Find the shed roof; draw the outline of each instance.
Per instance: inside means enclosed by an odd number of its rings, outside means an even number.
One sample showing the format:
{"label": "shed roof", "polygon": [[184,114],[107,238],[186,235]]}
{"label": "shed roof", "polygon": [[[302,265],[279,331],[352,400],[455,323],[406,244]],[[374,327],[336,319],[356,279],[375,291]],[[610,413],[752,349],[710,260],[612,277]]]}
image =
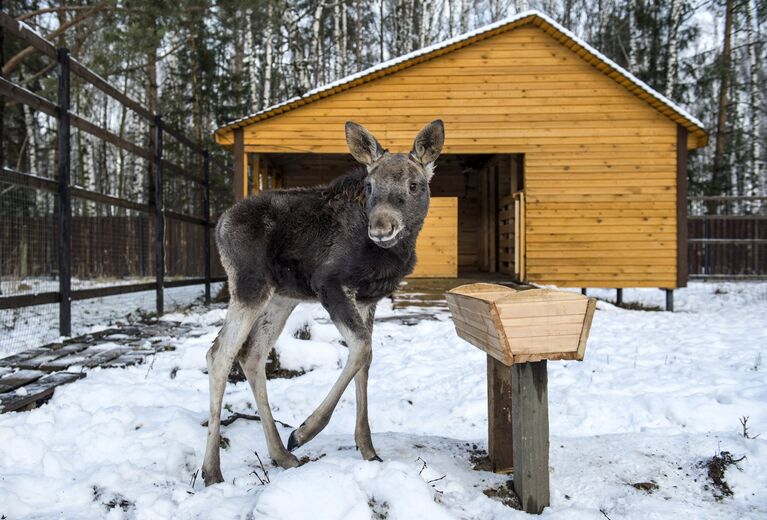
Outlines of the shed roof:
{"label": "shed roof", "polygon": [[321,86],[252,114],[227,123],[216,130],[217,141],[232,142],[228,139],[222,139],[226,133],[240,127],[244,127],[289,111],[318,100],[454,51],[525,25],[534,24],[591,64],[600,72],[616,81],[632,93],[687,130],[694,139],[698,147],[703,146],[708,142],[708,136],[701,121],[619,65],[544,13],[536,10],[528,10],[505,19],[387,61]]}

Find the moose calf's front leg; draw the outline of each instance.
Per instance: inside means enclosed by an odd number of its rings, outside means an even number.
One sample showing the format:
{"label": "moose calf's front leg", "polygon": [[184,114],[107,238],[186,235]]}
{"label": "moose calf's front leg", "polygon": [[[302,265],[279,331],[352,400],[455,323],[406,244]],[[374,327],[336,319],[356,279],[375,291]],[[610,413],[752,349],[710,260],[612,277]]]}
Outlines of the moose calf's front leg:
{"label": "moose calf's front leg", "polygon": [[326,426],[342,394],[360,369],[369,364],[372,354],[372,342],[370,333],[351,298],[340,286],[336,288],[323,289],[320,294],[320,299],[323,306],[328,312],[332,320],[346,341],[349,351],[348,360],[339,377],[324,400],[302,425],[291,434],[288,445],[288,450],[293,450],[309,441]]}
{"label": "moose calf's front leg", "polygon": [[[356,396],[356,412],[355,443],[364,460],[381,460],[378,456],[373,446],[368,416],[368,402],[367,393],[369,368],[372,360],[372,348],[366,364],[354,375]],[[360,314],[364,319],[366,327],[372,339],[372,334],[376,305],[373,304],[369,305],[357,305]]]}

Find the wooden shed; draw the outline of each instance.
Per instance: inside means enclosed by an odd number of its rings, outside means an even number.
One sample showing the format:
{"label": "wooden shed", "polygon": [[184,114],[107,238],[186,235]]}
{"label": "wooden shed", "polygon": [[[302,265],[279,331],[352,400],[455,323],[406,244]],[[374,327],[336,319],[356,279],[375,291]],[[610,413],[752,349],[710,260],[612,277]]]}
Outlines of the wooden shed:
{"label": "wooden shed", "polygon": [[656,287],[669,289],[686,286],[686,163],[688,150],[706,145],[708,137],[700,122],[544,14],[530,11],[379,65],[225,125],[216,131],[217,142],[234,148],[236,197],[243,197],[260,189],[311,185],[329,181],[353,164],[344,139],[344,121],[353,120],[365,125],[392,151],[408,151],[419,128],[436,117],[445,120],[446,142],[432,182],[432,207],[418,246],[419,263],[415,275],[447,277],[472,272],[504,273],[532,283],[577,287]]}

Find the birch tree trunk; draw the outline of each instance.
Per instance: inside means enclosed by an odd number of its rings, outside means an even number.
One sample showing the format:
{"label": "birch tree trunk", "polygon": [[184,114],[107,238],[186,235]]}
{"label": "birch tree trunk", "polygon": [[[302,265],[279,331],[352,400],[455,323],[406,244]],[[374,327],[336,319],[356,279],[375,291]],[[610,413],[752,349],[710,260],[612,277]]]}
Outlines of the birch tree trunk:
{"label": "birch tree trunk", "polygon": [[356,19],[355,22],[355,46],[356,64],[356,68],[357,72],[362,71],[361,44],[360,40],[361,38],[361,21],[360,0],[355,0]]}
{"label": "birch tree trunk", "polygon": [[668,57],[665,94],[666,96],[672,100],[678,74],[678,34],[681,21],[682,7],[682,0],[673,0],[671,10],[670,37],[669,35]]}
{"label": "birch tree trunk", "polygon": [[460,33],[464,33],[468,31],[469,17],[469,2],[466,0],[461,0],[460,5]]}
{"label": "birch tree trunk", "polygon": [[26,132],[26,140],[28,144],[28,152],[29,172],[34,175],[41,175],[38,165],[37,156],[37,151],[38,147],[37,142],[36,128],[37,126],[33,111],[27,104],[21,104],[23,110]]}
{"label": "birch tree trunk", "polygon": [[637,16],[637,4],[638,0],[629,0],[628,8],[629,26],[629,41],[627,61],[628,70],[633,74],[637,73],[636,66],[637,68],[636,56],[638,43]]}
{"label": "birch tree trunk", "polygon": [[432,0],[424,0],[422,3],[420,22],[419,26],[418,35],[419,46],[422,48],[426,46],[427,36],[427,29],[429,21],[431,17]]}
{"label": "birch tree trunk", "polygon": [[258,96],[256,83],[255,52],[253,34],[253,14],[252,10],[246,10],[246,16],[245,53],[245,57],[247,64],[247,76],[246,80],[248,87],[249,96],[248,101],[249,111],[255,111],[258,106]]}
{"label": "birch tree trunk", "polygon": [[336,0],[333,7],[333,40],[335,47],[334,57],[333,55],[335,79],[341,78],[343,74],[342,70],[341,47],[341,0]]}
{"label": "birch tree trunk", "polygon": [[324,0],[319,0],[316,5],[312,22],[312,38],[311,47],[315,53],[315,61],[316,65],[314,73],[314,87],[315,87],[325,82],[324,65],[324,61],[323,47],[321,37],[321,24],[324,7]]}
{"label": "birch tree trunk", "polygon": [[747,19],[747,25],[746,30],[749,59],[749,95],[750,127],[752,133],[749,138],[749,160],[750,174],[748,189],[745,194],[753,196],[767,193],[767,183],[761,162],[761,132],[760,108],[758,102],[759,98],[758,71],[759,64],[756,51],[756,44],[754,36],[755,14],[756,6],[754,2],[749,1],[746,11]]}
{"label": "birch tree trunk", "polygon": [[731,36],[733,20],[733,0],[727,0],[726,7],[725,22],[720,75],[720,87],[718,99],[718,108],[713,167],[710,190],[712,194],[723,194],[726,189],[725,154],[727,142],[726,137],[728,118],[727,110],[731,68]]}
{"label": "birch tree trunk", "polygon": [[346,76],[348,73],[348,11],[346,3],[346,0],[341,1],[342,7],[341,29],[342,33],[341,40],[341,51],[339,56],[341,63],[341,76]]}
{"label": "birch tree trunk", "polygon": [[262,101],[262,107],[268,107],[271,103],[272,81],[273,57],[274,17],[273,6],[274,2],[270,1],[268,3],[267,14],[265,40],[265,55],[263,88]]}

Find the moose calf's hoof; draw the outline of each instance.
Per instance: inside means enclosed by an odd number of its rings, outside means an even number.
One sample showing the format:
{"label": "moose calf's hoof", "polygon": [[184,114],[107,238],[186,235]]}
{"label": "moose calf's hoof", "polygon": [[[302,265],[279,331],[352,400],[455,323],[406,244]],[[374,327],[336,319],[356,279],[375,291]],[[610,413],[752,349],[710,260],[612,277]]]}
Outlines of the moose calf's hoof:
{"label": "moose calf's hoof", "polygon": [[301,444],[297,439],[297,438],[296,434],[297,430],[294,430],[290,435],[287,446],[287,450],[291,452],[300,446]]}
{"label": "moose calf's hoof", "polygon": [[301,465],[300,462],[296,456],[290,453],[286,452],[283,456],[277,458],[273,458],[273,461],[279,466],[284,469],[289,469],[297,467]]}
{"label": "moose calf's hoof", "polygon": [[367,460],[370,461],[383,462],[383,460],[377,455],[376,455],[371,458]]}
{"label": "moose calf's hoof", "polygon": [[210,471],[202,470],[202,476],[206,487],[216,484],[224,482],[224,479],[220,469],[214,471]]}

